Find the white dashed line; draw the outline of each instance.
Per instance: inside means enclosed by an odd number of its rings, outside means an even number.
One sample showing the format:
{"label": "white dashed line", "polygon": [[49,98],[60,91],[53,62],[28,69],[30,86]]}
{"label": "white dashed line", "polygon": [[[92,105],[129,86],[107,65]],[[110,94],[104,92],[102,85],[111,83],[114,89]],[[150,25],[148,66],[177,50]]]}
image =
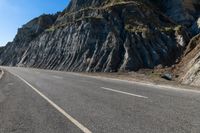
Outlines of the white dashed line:
{"label": "white dashed line", "polygon": [[135,94],[122,91],[112,89],[104,87],[100,87],[105,90],[114,92],[123,94],[132,96],[136,97],[143,98],[147,99],[149,97],[147,97],[140,95]]}
{"label": "white dashed line", "polygon": [[57,79],[64,79],[62,77],[54,75],[55,76],[51,76]]}

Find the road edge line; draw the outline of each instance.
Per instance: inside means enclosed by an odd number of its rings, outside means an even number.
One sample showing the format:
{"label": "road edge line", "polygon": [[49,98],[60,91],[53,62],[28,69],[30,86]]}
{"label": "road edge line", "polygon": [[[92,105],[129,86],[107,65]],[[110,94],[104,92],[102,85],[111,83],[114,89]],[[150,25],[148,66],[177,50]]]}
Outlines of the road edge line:
{"label": "road edge line", "polygon": [[58,111],[62,114],[75,125],[81,130],[85,133],[92,133],[91,131],[79,122],[74,118],[71,116],[63,109],[57,105],[51,100],[47,97],[41,92],[33,86],[27,81],[18,75],[11,72],[10,72],[11,74],[17,77],[30,87],[37,93],[52,106]]}

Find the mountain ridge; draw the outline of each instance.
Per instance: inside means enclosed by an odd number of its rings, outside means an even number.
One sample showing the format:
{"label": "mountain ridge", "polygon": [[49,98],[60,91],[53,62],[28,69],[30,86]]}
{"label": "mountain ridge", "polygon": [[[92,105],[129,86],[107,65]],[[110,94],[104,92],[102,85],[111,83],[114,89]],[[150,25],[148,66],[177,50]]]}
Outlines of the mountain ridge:
{"label": "mountain ridge", "polygon": [[25,24],[18,32],[13,42],[8,43],[4,48],[0,49],[0,65],[17,66],[32,67],[71,71],[104,72],[131,71],[136,71],[142,68],[156,68],[159,64],[163,67],[169,67],[175,64],[179,63],[191,38],[199,33],[198,19],[199,15],[199,2],[195,0],[182,2],[179,0],[174,3],[170,0],[165,1],[161,0],[145,0],[141,1],[135,0],[88,0],[84,1],[80,0],[72,0],[67,8],[62,12],[52,15],[43,15]]}

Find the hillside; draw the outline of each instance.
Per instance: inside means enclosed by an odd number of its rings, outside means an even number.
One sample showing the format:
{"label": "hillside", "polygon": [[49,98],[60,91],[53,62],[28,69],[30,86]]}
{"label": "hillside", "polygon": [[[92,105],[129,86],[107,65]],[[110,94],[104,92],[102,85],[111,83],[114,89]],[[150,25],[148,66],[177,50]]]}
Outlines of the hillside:
{"label": "hillside", "polygon": [[171,0],[85,0],[72,0],[67,8],[63,11],[54,15],[43,15],[29,22],[20,28],[13,42],[8,43],[5,47],[0,49],[0,65],[33,67],[51,69],[70,71],[104,72],[131,71],[136,71],[142,68],[150,68],[152,69],[159,65],[163,67],[169,67],[175,64],[179,63],[191,38],[199,33],[200,29],[198,18],[200,14],[199,15],[200,4],[198,0],[179,0],[175,1]]}
{"label": "hillside", "polygon": [[187,47],[187,48],[181,62],[177,65],[178,73],[181,73],[181,77],[180,81],[185,84],[195,85],[196,86],[200,86],[200,59],[199,61],[200,55],[200,33],[193,38],[191,40]]}

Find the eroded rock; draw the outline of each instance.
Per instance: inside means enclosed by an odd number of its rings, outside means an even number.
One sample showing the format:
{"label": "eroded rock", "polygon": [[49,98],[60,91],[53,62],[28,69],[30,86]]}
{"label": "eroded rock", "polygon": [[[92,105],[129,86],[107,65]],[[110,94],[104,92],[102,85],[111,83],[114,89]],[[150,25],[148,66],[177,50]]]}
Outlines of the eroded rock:
{"label": "eroded rock", "polygon": [[[22,27],[18,32],[13,42],[7,44],[0,54],[0,65],[21,66],[34,67],[52,69],[71,71],[94,71],[105,72],[128,71],[135,71],[141,68],[153,68],[158,65],[167,66],[173,65],[182,54],[189,40],[190,36],[185,23],[181,25],[183,21],[190,22],[190,17],[183,19],[186,15],[182,11],[182,5],[180,9],[175,9],[179,4],[183,4],[178,1],[172,5],[170,1],[166,1],[166,10],[163,12],[158,10],[146,1],[130,0],[124,0],[120,1],[112,0],[89,0],[85,1],[81,0],[72,0],[69,6],[62,12],[55,15],[43,15],[33,20]],[[176,15],[181,15],[181,20],[177,19],[177,16],[173,16],[175,10],[178,10]],[[194,16],[190,13],[189,16]]]}

